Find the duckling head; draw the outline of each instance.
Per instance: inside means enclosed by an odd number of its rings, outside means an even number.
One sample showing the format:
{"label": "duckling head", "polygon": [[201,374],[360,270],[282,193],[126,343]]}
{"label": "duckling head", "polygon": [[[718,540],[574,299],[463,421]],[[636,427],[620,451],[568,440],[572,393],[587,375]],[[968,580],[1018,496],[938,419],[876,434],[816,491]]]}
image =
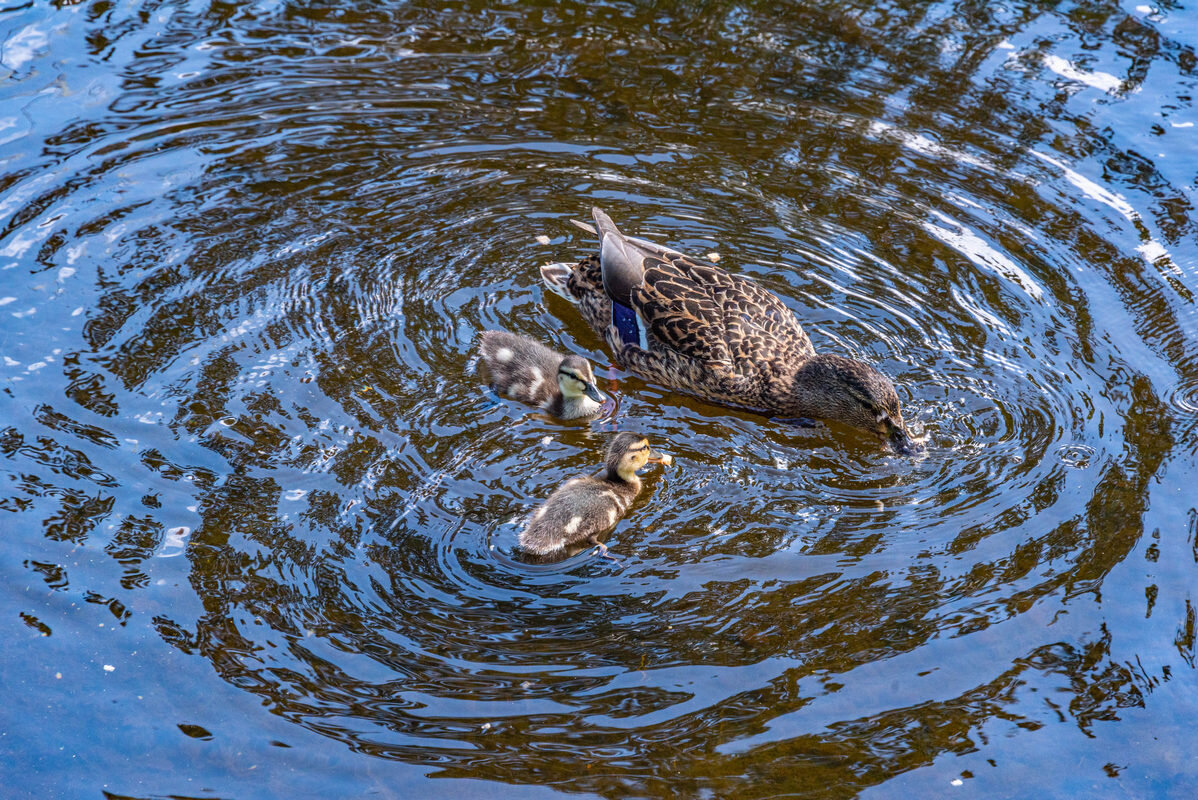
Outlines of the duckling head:
{"label": "duckling head", "polygon": [[652,449],[647,439],[640,434],[629,432],[621,432],[616,435],[607,447],[605,462],[609,478],[617,478],[626,482],[638,482],[636,472],[650,462],[669,463],[669,458]]}
{"label": "duckling head", "polygon": [[797,415],[837,420],[874,434],[891,446],[895,452],[904,455],[923,452],[925,443],[914,438],[904,422],[897,393],[891,380],[869,365],[857,360],[828,355],[813,357],[800,369],[795,381],[792,399],[800,411]]}
{"label": "duckling head", "polygon": [[602,403],[605,397],[596,387],[592,370],[588,361],[580,356],[571,355],[564,358],[559,365],[557,378],[559,387],[563,396],[568,399],[576,399],[584,396],[598,403]]}

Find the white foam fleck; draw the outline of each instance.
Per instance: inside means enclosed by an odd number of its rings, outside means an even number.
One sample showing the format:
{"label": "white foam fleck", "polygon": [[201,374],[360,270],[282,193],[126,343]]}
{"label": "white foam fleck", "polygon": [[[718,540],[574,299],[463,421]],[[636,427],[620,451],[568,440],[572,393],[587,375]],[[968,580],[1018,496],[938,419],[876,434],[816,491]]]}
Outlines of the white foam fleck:
{"label": "white foam fleck", "polygon": [[0,297],[0,306],[4,306],[16,301],[17,298],[13,296],[6,296],[4,297]]}
{"label": "white foam fleck", "polygon": [[178,526],[167,531],[161,551],[157,554],[159,558],[169,558],[177,556],[183,553],[186,548],[186,541],[192,530],[186,526]]}

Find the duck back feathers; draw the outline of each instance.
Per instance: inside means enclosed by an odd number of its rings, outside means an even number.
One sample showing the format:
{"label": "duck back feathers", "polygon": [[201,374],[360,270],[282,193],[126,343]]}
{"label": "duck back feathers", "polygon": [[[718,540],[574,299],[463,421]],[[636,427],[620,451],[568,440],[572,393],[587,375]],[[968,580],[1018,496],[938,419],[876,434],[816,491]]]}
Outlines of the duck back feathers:
{"label": "duck back feathers", "polygon": [[585,475],[572,478],[560,487],[536,510],[527,526],[519,535],[519,545],[524,551],[537,556],[551,555],[586,543],[612,527],[626,512],[639,491],[640,485],[614,481],[599,477]]}

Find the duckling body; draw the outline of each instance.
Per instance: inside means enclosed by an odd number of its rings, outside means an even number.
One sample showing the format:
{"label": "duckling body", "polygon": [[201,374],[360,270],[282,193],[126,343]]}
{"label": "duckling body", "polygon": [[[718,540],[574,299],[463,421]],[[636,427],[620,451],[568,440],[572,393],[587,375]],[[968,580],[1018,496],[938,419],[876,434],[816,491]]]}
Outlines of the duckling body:
{"label": "duckling body", "polygon": [[644,436],[623,431],[613,439],[606,452],[604,468],[596,475],[583,475],[572,478],[555,490],[533,514],[529,523],[519,535],[519,547],[527,553],[545,560],[553,560],[570,555],[585,546],[598,545],[606,553],[606,547],[597,539],[600,534],[612,528],[627,511],[643,485],[635,472],[651,460],[669,464],[669,457],[654,453]]}
{"label": "duckling body", "polygon": [[894,386],[886,376],[864,362],[833,355],[817,355],[797,317],[778,297],[751,280],[642,239],[624,236],[602,210],[594,208],[595,231],[600,236],[600,252],[573,264],[551,264],[540,269],[548,287],[578,305],[584,319],[607,342],[620,366],[669,387],[713,401],[781,417],[837,420],[887,439],[898,453],[920,449],[905,425]]}
{"label": "duckling body", "polygon": [[564,356],[528,338],[505,331],[487,330],[480,335],[479,351],[486,363],[495,389],[501,394],[544,409],[548,413],[561,419],[572,419],[594,415],[600,410],[604,397],[595,386],[593,373],[588,360],[576,355]]}

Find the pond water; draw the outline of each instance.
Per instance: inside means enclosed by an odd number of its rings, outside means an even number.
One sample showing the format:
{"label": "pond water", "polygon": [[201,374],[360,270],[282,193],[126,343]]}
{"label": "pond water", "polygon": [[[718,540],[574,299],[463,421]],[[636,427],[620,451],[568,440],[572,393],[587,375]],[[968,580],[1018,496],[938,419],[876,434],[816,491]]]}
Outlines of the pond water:
{"label": "pond water", "polygon": [[[1175,2],[499,3],[155,2],[8,3],[0,8],[0,590],[4,639],[0,774],[12,797],[816,797],[1193,797],[1198,781],[1193,745],[1198,544],[1198,110],[1198,11]],[[928,452],[901,458],[845,430],[800,428],[680,396],[620,370],[575,310],[540,286],[538,265],[593,253],[595,241],[569,224],[599,204],[624,228],[759,279],[799,315],[819,351],[862,358],[892,376]],[[676,463],[647,473],[645,495],[606,541],[619,563],[588,553],[551,566],[522,564],[514,549],[521,520],[565,478],[595,467],[613,430],[642,431]],[[557,423],[489,391],[472,360],[474,340],[484,328],[507,328],[591,359],[616,409],[593,422]]]}

